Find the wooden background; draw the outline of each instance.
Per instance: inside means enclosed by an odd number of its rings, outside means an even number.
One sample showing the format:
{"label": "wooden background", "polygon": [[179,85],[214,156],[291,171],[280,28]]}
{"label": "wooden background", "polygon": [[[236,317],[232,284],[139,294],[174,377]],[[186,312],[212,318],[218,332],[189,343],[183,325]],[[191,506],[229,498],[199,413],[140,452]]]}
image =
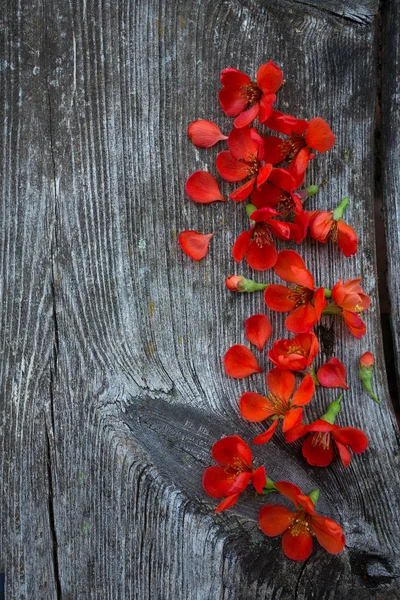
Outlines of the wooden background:
{"label": "wooden background", "polygon": [[[382,107],[381,168],[385,212],[394,339],[398,359],[399,287],[398,182],[399,147],[399,15],[395,0],[385,1],[380,14],[378,1],[154,0],[0,0],[1,144],[2,193],[0,239],[1,295],[1,438],[0,570],[5,573],[7,599],[251,600],[400,598],[399,436],[387,383],[378,304],[374,217],[376,106]],[[243,319],[265,309],[262,294],[230,295],[223,285],[226,275],[237,272],[252,276],[246,265],[235,266],[229,249],[248,221],[243,207],[229,202],[204,207],[191,202],[183,193],[186,176],[198,169],[212,170],[217,150],[196,150],[186,136],[187,123],[198,118],[215,119],[226,133],[231,124],[218,106],[219,73],[229,65],[251,74],[270,58],[283,68],[287,83],[279,94],[277,108],[303,118],[324,117],[332,126],[338,141],[331,152],[314,160],[307,181],[330,180],[325,189],[308,206],[332,209],[346,194],[351,198],[346,217],[360,235],[358,256],[346,260],[335,247],[308,242],[300,249],[318,284],[330,287],[340,278],[361,276],[373,303],[366,316],[368,332],[361,342],[351,337],[340,321],[327,316],[322,323],[326,330],[334,323],[334,344],[318,357],[320,365],[332,353],[347,365],[351,389],[346,393],[338,424],[364,428],[371,447],[345,470],[337,459],[328,470],[313,469],[302,459],[299,443],[285,447],[281,436],[254,452],[272,479],[290,479],[308,492],[320,486],[319,512],[340,521],[348,539],[344,553],[332,557],[316,545],[310,558],[299,565],[283,558],[280,538],[268,539],[258,530],[257,513],[264,502],[246,493],[232,510],[215,517],[215,504],[201,489],[201,472],[211,463],[210,448],[220,436],[238,433],[248,441],[263,429],[240,418],[237,400],[245,390],[265,391],[263,374],[241,382],[225,377],[220,359],[231,344],[244,342]],[[195,264],[177,247],[177,233],[190,228],[215,233],[207,259]],[[377,406],[362,389],[355,371],[359,356],[368,349],[378,358],[374,385],[383,402]],[[318,418],[337,392],[320,389],[307,415]],[[275,339],[284,335],[282,316],[272,314]],[[259,281],[277,281],[270,272],[253,275]],[[259,360],[267,370],[270,365],[265,353]]]}

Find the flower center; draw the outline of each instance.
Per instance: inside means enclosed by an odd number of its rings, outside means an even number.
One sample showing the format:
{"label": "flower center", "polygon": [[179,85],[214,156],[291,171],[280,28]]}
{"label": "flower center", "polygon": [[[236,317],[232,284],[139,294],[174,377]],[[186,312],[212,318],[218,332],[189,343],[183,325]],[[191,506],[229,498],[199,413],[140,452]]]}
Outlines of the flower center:
{"label": "flower center", "polygon": [[333,221],[329,234],[330,238],[333,242],[337,242],[338,232],[338,226],[336,221]]}
{"label": "flower center", "polygon": [[313,290],[297,284],[291,286],[292,290],[289,294],[289,299],[296,303],[294,309],[301,305],[305,304],[313,299],[314,294]]}
{"label": "flower center", "polygon": [[311,442],[313,446],[319,446],[323,448],[323,450],[328,450],[330,446],[330,440],[331,436],[330,432],[318,432],[313,434],[312,438],[312,442]]}
{"label": "flower center", "polygon": [[288,529],[292,536],[296,537],[301,533],[305,534],[310,533],[310,525],[308,519],[308,515],[304,511],[300,511],[292,518],[292,522]]}
{"label": "flower center", "polygon": [[262,248],[263,246],[271,244],[272,240],[272,236],[266,224],[261,222],[256,224],[253,231],[253,239],[259,248]]}
{"label": "flower center", "polygon": [[237,475],[243,472],[251,470],[249,466],[239,457],[234,457],[230,463],[230,464],[226,465],[224,470],[226,474],[232,476],[229,478],[233,479],[237,477]]}
{"label": "flower center", "polygon": [[290,161],[294,158],[299,151],[307,145],[304,136],[294,133],[291,138],[286,142],[290,149],[287,156],[287,160]]}
{"label": "flower center", "polygon": [[261,98],[262,92],[260,88],[258,86],[256,82],[252,82],[246,86],[242,89],[242,94],[240,95],[246,99],[248,103],[252,103],[257,101]]}
{"label": "flower center", "polygon": [[283,193],[280,198],[278,203],[275,207],[275,209],[279,212],[280,216],[284,218],[288,216],[293,212],[295,204],[291,196],[287,193]]}
{"label": "flower center", "polygon": [[271,394],[270,394],[267,399],[270,406],[269,405],[270,410],[273,410],[275,415],[281,416],[285,416],[287,413],[289,409],[288,402],[278,398]]}

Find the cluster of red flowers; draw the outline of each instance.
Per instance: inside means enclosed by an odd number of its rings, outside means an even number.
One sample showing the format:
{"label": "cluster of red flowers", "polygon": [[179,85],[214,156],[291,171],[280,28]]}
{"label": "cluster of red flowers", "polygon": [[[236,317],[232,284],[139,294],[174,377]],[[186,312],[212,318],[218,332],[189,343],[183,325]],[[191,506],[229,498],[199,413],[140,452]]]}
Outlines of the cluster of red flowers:
{"label": "cluster of red flowers", "polygon": [[[339,359],[333,358],[315,371],[313,364],[319,350],[319,343],[313,329],[325,313],[341,316],[352,335],[359,339],[366,333],[366,326],[360,316],[369,306],[370,300],[361,287],[359,278],[337,281],[331,289],[317,284],[300,254],[292,250],[277,251],[273,238],[301,243],[308,235],[323,243],[336,242],[340,251],[348,258],[357,252],[358,241],[356,233],[342,218],[349,201],[346,196],[334,210],[304,210],[305,201],[316,194],[321,186],[313,185],[303,187],[308,165],[318,154],[328,152],[334,145],[336,137],[324,119],[318,117],[305,121],[275,110],[276,95],[283,83],[283,74],[271,60],[258,69],[255,80],[234,68],[223,69],[221,76],[220,105],[226,115],[234,118],[233,129],[225,136],[216,124],[205,120],[194,121],[188,128],[188,135],[195,146],[205,149],[225,140],[228,147],[216,156],[216,169],[224,181],[239,184],[228,197],[235,202],[251,201],[245,206],[250,228],[238,235],[232,249],[232,255],[237,264],[244,259],[253,270],[262,271],[272,268],[277,276],[289,285],[256,283],[237,274],[226,278],[226,287],[233,292],[263,292],[266,306],[271,310],[286,313],[285,326],[295,337],[276,340],[268,351],[268,357],[274,367],[266,374],[267,394],[246,391],[239,399],[240,414],[248,421],[258,423],[270,420],[269,426],[252,440],[252,444],[265,444],[271,439],[281,421],[286,444],[303,438],[302,454],[310,465],[326,468],[334,459],[334,446],[345,468],[350,464],[351,452],[358,454],[368,449],[368,439],[364,432],[351,426],[337,426],[335,420],[340,411],[342,395],[331,403],[323,416],[309,424],[303,422],[305,408],[312,400],[318,386],[347,390],[346,369]],[[259,519],[261,529],[269,536],[283,535],[283,552],[291,559],[304,560],[311,554],[313,534],[327,551],[334,554],[343,550],[345,543],[343,531],[336,522],[315,512],[319,489],[306,495],[295,485],[286,481],[274,482],[268,478],[264,467],[253,468],[252,451],[244,440],[234,434],[217,441],[212,448],[212,456],[219,466],[207,467],[203,477],[203,488],[210,497],[222,499],[215,512],[229,509],[251,482],[258,494],[279,493],[296,505],[295,513],[283,506],[268,504],[261,509]],[[241,343],[228,349],[223,359],[226,375],[240,379],[263,371],[254,353]],[[206,171],[196,171],[186,180],[186,193],[193,201],[205,204],[225,200],[214,176]],[[273,333],[268,315],[257,314],[245,321],[245,338],[261,352]],[[181,233],[178,240],[183,251],[196,261],[206,256],[213,234],[188,230]],[[370,385],[374,357],[367,351],[360,360],[359,371],[364,387],[377,402]],[[280,135],[265,135],[264,128]],[[303,377],[297,386],[295,373]],[[257,119],[262,131],[253,126]]]}

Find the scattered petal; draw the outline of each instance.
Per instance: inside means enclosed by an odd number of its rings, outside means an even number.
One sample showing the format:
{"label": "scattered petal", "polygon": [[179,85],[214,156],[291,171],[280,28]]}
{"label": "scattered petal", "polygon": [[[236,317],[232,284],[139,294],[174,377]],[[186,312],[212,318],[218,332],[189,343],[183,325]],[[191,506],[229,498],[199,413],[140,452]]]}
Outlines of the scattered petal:
{"label": "scattered petal", "polygon": [[187,230],[180,233],[178,237],[178,241],[182,249],[187,255],[193,259],[199,261],[207,255],[210,239],[215,235],[213,233],[209,234],[203,234],[198,232],[194,230]]}
{"label": "scattered petal", "polygon": [[188,134],[193,144],[198,147],[205,148],[211,147],[219,141],[229,139],[221,131],[218,125],[208,120],[198,120],[191,123],[188,128]]}
{"label": "scattered petal", "polygon": [[260,373],[263,371],[258,364],[257,360],[251,351],[243,345],[238,344],[231,347],[226,353],[223,361],[227,375],[239,379],[244,378],[254,373]]}
{"label": "scattered petal", "polygon": [[190,175],[186,182],[185,189],[186,193],[193,201],[201,203],[210,203],[216,201],[225,201],[225,199],[220,192],[218,183],[214,177],[209,173],[205,171],[196,171]]}
{"label": "scattered petal", "polygon": [[266,342],[270,337],[272,333],[272,327],[269,319],[266,315],[262,314],[257,314],[250,317],[245,321],[246,337],[249,342],[254,344],[261,352]]}

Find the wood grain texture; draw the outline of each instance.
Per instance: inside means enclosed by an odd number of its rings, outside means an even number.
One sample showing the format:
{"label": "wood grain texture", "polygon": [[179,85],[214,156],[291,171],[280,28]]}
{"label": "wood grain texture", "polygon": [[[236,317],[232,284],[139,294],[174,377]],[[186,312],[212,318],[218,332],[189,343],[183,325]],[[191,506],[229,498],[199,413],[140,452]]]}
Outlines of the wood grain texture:
{"label": "wood grain texture", "polygon": [[[160,0],[13,3],[2,0],[6,47],[2,75],[3,224],[1,245],[4,360],[2,364],[3,450],[2,554],[8,597],[29,598],[227,599],[279,599],[397,597],[399,536],[396,498],[400,491],[396,430],[387,392],[376,289],[373,214],[375,68],[376,24],[362,26],[327,13],[313,12],[297,3],[280,7],[219,0],[164,3]],[[203,167],[212,171],[217,150],[196,150],[185,135],[188,122],[201,117],[217,121],[226,132],[230,125],[217,103],[220,71],[229,64],[250,73],[270,57],[283,67],[287,82],[279,97],[279,109],[306,117],[326,117],[339,137],[332,152],[315,160],[308,181],[329,180],[329,185],[309,206],[331,208],[346,194],[352,199],[346,216],[359,233],[361,251],[346,261],[335,247],[307,243],[301,250],[318,283],[330,287],[340,278],[362,276],[364,289],[373,295],[366,337],[359,343],[336,321],[333,352],[348,366],[350,385],[339,422],[364,428],[370,439],[370,448],[345,470],[337,463],[322,472],[303,463],[298,445],[285,446],[281,437],[254,452],[259,464],[265,463],[271,479],[290,479],[307,491],[321,487],[318,510],[342,523],[348,540],[344,554],[330,557],[318,547],[303,565],[283,560],[279,539],[267,540],[258,529],[257,513],[263,502],[247,494],[230,513],[214,516],[214,505],[201,489],[201,473],[210,462],[210,447],[220,436],[237,433],[249,441],[261,429],[240,419],[237,400],[244,390],[265,391],[262,375],[240,382],[225,377],[220,359],[231,344],[244,341],[243,319],[265,309],[261,294],[248,297],[229,295],[224,286],[225,276],[237,270],[229,253],[234,239],[247,223],[244,208],[230,202],[203,207],[189,201],[183,191],[188,174]],[[176,234],[187,228],[216,233],[208,257],[198,265],[180,252]],[[358,358],[366,349],[376,353],[378,406],[365,395],[355,373]],[[336,394],[322,389],[308,412],[309,419],[319,416]],[[281,316],[271,315],[276,339],[284,334]],[[254,277],[275,282],[273,273]],[[266,353],[259,360],[268,369]],[[239,271],[253,275],[243,264]]]}
{"label": "wood grain texture", "polygon": [[390,306],[390,313],[397,381],[399,386],[400,378],[400,310],[398,301],[400,290],[399,263],[400,251],[400,234],[399,230],[400,208],[399,196],[400,182],[398,163],[400,156],[399,111],[400,91],[399,77],[400,67],[400,54],[399,50],[400,36],[399,20],[400,14],[397,3],[391,2],[385,4],[382,15],[382,109],[381,113],[382,133],[382,181],[383,215],[386,230],[388,267],[387,274],[388,293]]}

